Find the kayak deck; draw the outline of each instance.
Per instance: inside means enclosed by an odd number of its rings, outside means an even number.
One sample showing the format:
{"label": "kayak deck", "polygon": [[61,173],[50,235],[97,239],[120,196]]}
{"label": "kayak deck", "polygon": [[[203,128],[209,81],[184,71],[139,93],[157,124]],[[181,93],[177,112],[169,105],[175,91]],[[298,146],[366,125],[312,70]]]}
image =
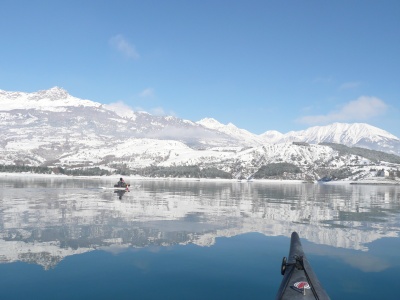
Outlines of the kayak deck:
{"label": "kayak deck", "polygon": [[292,300],[303,299],[301,300],[316,299],[330,300],[330,299],[312,269],[303,251],[299,236],[296,232],[293,232],[291,236],[291,241],[288,259],[284,257],[282,262],[281,271],[283,278],[275,300],[284,300],[288,299]]}
{"label": "kayak deck", "polygon": [[117,190],[122,191],[120,190],[125,191],[129,191],[129,188],[127,187],[110,187],[112,188],[108,187],[101,187],[101,189],[112,190]]}

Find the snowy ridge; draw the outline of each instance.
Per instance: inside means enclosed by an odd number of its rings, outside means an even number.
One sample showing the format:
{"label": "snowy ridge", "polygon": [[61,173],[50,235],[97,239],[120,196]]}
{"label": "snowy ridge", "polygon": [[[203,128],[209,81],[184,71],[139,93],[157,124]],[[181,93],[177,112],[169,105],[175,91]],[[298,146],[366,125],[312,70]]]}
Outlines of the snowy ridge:
{"label": "snowy ridge", "polygon": [[260,135],[259,135],[262,140],[267,143],[276,143],[282,140],[283,140],[284,134],[281,133],[281,132],[274,130],[269,130],[264,133]]}
{"label": "snowy ridge", "polygon": [[261,145],[262,143],[262,139],[258,136],[246,130],[242,129],[240,129],[233,124],[229,123],[225,125],[212,118],[204,118],[196,123],[208,128],[221,132],[230,136],[234,138],[239,139],[244,141],[250,145]]}
{"label": "snowy ridge", "polygon": [[212,118],[206,118],[196,122],[208,128],[209,128],[231,136],[233,138],[245,141],[250,146],[258,146],[264,144],[300,142],[304,142],[312,144],[327,143],[334,143],[343,144],[347,146],[358,146],[374,150],[382,151],[394,154],[400,155],[400,139],[386,131],[368,124],[362,123],[355,123],[351,124],[345,123],[334,123],[330,125],[312,127],[305,130],[297,131],[293,131],[283,134],[274,130],[270,130],[260,135],[256,135],[243,129],[240,129],[231,123],[225,125]]}
{"label": "snowy ridge", "polygon": [[[38,166],[48,165],[65,167],[94,166],[109,169],[111,165],[124,164],[131,168],[141,168],[151,166],[189,166],[194,165],[204,168],[217,168],[239,178],[252,176],[263,164],[285,162],[296,165],[314,179],[313,170],[322,166],[336,168],[346,165],[353,165],[356,158],[349,156],[338,157],[338,153],[325,146],[317,145],[322,142],[337,143],[400,154],[400,140],[384,130],[363,123],[347,124],[337,123],[327,126],[313,127],[306,130],[284,134],[272,130],[260,135],[253,134],[230,123],[225,125],[212,118],[206,118],[196,123],[171,116],[153,116],[147,113],[131,111],[124,106],[113,105],[111,107],[87,100],[81,100],[71,96],[64,90],[56,87],[49,90],[29,94],[25,93],[0,91],[0,164],[11,165],[20,164]],[[293,141],[306,142],[305,145],[292,144]]]}
{"label": "snowy ridge", "polygon": [[343,123],[335,123],[327,126],[316,126],[300,131],[292,131],[284,135],[281,141],[284,140],[299,141],[313,143],[329,142],[350,145],[355,145],[363,139],[367,139],[373,142],[377,142],[383,139],[388,139],[399,140],[397,137],[381,129],[364,123],[355,123],[351,124]]}
{"label": "snowy ridge", "polygon": [[53,88],[32,93],[16,92],[9,92],[0,90],[0,100],[1,110],[4,111],[18,109],[31,109],[55,111],[61,111],[60,108],[73,106],[77,107],[81,106],[100,107],[102,104],[87,100],[82,100],[69,95],[67,91],[58,87],[53,87]]}

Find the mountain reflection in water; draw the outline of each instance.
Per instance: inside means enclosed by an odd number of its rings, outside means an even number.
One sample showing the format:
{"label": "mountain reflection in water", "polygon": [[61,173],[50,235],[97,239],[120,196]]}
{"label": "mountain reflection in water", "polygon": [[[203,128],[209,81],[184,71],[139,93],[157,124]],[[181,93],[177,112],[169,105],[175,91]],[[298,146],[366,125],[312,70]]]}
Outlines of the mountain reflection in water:
{"label": "mountain reflection in water", "polygon": [[217,237],[230,237],[246,233],[255,232],[270,236],[290,236],[292,231],[299,231],[301,238],[317,244],[348,249],[367,251],[369,243],[387,237],[397,237],[399,232],[400,192],[399,187],[350,185],[251,183],[204,181],[138,181],[139,186],[119,196],[112,190],[102,190],[101,186],[113,186],[111,180],[87,179],[69,179],[30,177],[0,177],[0,263],[20,261],[42,265],[46,270],[55,267],[64,257],[99,249],[118,252],[131,247],[162,246],[194,244],[201,246],[212,246]]}

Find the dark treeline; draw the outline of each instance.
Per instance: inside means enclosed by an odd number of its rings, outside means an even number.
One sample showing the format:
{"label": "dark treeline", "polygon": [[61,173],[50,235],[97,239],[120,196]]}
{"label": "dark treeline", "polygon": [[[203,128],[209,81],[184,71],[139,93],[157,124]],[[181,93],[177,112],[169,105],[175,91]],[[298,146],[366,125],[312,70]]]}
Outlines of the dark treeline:
{"label": "dark treeline", "polygon": [[11,165],[0,165],[0,172],[15,173],[23,173],[46,174],[61,174],[77,176],[94,176],[111,175],[112,173],[106,170],[96,167],[88,168],[70,169],[66,169],[59,167],[45,167],[41,166]]}
{"label": "dark treeline", "polygon": [[[55,174],[60,174],[76,176],[104,176],[118,174],[125,176],[138,175],[146,177],[179,178],[214,178],[233,179],[232,174],[213,167],[201,169],[197,166],[175,166],[165,167],[153,166],[137,169],[130,169],[125,166],[120,166],[113,171],[104,170],[98,167],[89,167],[68,169],[60,167],[28,166],[23,165],[0,165],[0,172],[15,173]],[[262,166],[252,177],[255,179],[299,179],[302,173],[301,169],[296,165],[289,163],[273,163]],[[327,178],[331,180],[335,180],[347,178],[355,175],[361,172],[360,170],[354,170],[349,167],[335,168],[321,167],[315,169],[314,172],[320,178]],[[400,177],[400,170],[389,170],[389,177]],[[384,170],[371,169],[371,171],[376,171],[378,176],[384,176]]]}
{"label": "dark treeline", "polygon": [[253,176],[256,179],[264,179],[271,178],[282,177],[286,174],[296,174],[301,173],[301,172],[300,168],[293,164],[289,163],[273,163],[262,166]]}
{"label": "dark treeline", "polygon": [[374,162],[378,162],[382,161],[392,163],[399,164],[400,162],[400,156],[379,151],[373,150],[357,147],[349,147],[341,144],[329,143],[322,143],[319,145],[323,145],[328,146],[335,150],[339,152],[340,155],[355,155],[366,158]]}
{"label": "dark treeline", "polygon": [[146,177],[170,177],[193,178],[221,178],[230,179],[233,177],[230,173],[220,170],[216,168],[207,168],[201,169],[197,166],[177,166],[165,167],[152,166],[144,168],[135,170],[134,174],[140,175]]}
{"label": "dark treeline", "polygon": [[347,178],[351,176],[353,176],[361,172],[361,170],[356,171],[354,172],[348,167],[344,167],[339,169],[329,168],[319,168],[315,170],[315,173],[319,175],[317,176],[320,178],[324,178],[328,180],[338,180]]}
{"label": "dark treeline", "polygon": [[231,179],[232,175],[216,168],[209,168],[201,169],[197,166],[182,166],[160,167],[153,166],[139,169],[132,170],[124,166],[120,166],[113,172],[96,167],[90,167],[69,169],[58,167],[42,167],[14,165],[0,165],[0,172],[17,173],[21,173],[50,174],[60,174],[76,176],[100,176],[116,174],[120,174],[125,176],[134,175],[139,175],[147,177],[171,177],[194,178],[222,178]]}
{"label": "dark treeline", "polygon": [[33,166],[19,165],[0,165],[0,172],[15,173],[27,172],[39,174],[49,174],[53,173],[53,169],[46,167],[42,167],[38,166],[38,167]]}
{"label": "dark treeline", "polygon": [[101,169],[98,167],[94,167],[92,168],[72,169],[71,170],[65,169],[64,168],[62,172],[60,172],[66,175],[79,176],[97,176],[112,175],[113,173],[107,170]]}

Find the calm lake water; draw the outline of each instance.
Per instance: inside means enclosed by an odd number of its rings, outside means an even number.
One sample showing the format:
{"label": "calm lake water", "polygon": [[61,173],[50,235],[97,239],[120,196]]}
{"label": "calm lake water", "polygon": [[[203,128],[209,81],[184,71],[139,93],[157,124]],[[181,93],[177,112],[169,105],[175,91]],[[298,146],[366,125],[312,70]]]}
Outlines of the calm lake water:
{"label": "calm lake water", "polygon": [[288,255],[291,231],[299,233],[306,254],[318,277],[332,299],[399,299],[397,286],[400,272],[400,188],[391,186],[332,185],[322,184],[288,184],[224,182],[142,181],[129,182],[137,186],[127,193],[121,194],[100,187],[110,187],[115,183],[111,180],[85,179],[68,179],[7,176],[0,179],[0,299],[274,299],[281,280],[280,267],[282,257]]}

